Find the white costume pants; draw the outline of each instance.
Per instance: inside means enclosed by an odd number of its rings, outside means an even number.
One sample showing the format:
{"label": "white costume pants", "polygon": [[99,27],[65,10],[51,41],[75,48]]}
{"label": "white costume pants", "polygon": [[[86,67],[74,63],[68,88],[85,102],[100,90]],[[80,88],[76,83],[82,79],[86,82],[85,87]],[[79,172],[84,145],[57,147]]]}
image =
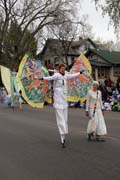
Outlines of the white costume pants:
{"label": "white costume pants", "polygon": [[68,108],[62,109],[56,109],[55,107],[56,118],[57,124],[59,131],[60,135],[63,135],[68,134]]}

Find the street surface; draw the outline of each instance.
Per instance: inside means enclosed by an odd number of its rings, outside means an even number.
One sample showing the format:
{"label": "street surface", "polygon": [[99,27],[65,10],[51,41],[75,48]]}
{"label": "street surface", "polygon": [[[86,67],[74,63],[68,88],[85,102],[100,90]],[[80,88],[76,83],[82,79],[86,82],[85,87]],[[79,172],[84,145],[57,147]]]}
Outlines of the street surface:
{"label": "street surface", "polygon": [[0,180],[120,180],[120,112],[115,112],[105,111],[105,118],[108,131],[108,134],[106,138],[106,142],[88,142],[86,138],[86,134],[87,118],[85,115],[84,110],[79,108],[69,108],[69,134],[67,137],[67,147],[64,149],[61,148],[60,140],[58,130],[56,124],[54,110],[51,106],[46,106],[42,109],[36,109],[32,108],[27,105],[24,105],[24,108],[20,110],[18,107],[11,109],[4,105],[0,105]]}

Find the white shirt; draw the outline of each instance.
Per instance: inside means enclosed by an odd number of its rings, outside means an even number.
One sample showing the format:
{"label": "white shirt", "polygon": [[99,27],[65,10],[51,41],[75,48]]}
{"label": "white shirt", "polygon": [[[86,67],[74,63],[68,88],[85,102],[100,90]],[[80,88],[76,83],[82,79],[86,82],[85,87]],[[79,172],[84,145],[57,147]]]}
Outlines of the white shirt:
{"label": "white shirt", "polygon": [[59,73],[55,73],[53,76],[45,77],[44,76],[44,80],[48,80],[49,81],[54,80],[53,88],[54,92],[54,97],[53,95],[54,101],[53,107],[54,106],[56,108],[60,109],[64,109],[68,107],[67,98],[67,93],[66,80],[69,79],[77,77],[81,74],[80,73],[68,74],[63,75]]}

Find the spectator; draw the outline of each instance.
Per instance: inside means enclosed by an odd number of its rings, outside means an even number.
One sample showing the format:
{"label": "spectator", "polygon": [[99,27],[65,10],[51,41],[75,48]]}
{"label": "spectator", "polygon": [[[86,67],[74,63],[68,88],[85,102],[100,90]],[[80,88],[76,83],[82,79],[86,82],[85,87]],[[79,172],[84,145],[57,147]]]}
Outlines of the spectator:
{"label": "spectator", "polygon": [[109,78],[105,80],[105,85],[108,93],[111,97],[112,93],[113,81]]}
{"label": "spectator", "polygon": [[106,86],[105,86],[101,84],[99,87],[100,92],[101,91],[102,95],[102,99],[105,103],[108,99],[109,94],[108,94]]}
{"label": "spectator", "polygon": [[117,81],[117,82],[116,86],[119,94],[120,94],[120,76]]}

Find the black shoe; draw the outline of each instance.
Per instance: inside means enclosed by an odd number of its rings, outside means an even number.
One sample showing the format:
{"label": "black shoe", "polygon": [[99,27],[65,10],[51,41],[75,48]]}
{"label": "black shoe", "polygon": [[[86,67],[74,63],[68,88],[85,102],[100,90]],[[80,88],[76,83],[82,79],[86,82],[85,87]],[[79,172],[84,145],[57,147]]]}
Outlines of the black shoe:
{"label": "black shoe", "polygon": [[62,146],[62,148],[66,148],[65,143],[65,139],[62,144],[61,142]]}
{"label": "black shoe", "polygon": [[96,141],[99,142],[105,142],[105,139],[101,138],[96,138]]}
{"label": "black shoe", "polygon": [[92,139],[91,136],[92,138],[91,134],[88,134],[88,141],[92,141]]}

